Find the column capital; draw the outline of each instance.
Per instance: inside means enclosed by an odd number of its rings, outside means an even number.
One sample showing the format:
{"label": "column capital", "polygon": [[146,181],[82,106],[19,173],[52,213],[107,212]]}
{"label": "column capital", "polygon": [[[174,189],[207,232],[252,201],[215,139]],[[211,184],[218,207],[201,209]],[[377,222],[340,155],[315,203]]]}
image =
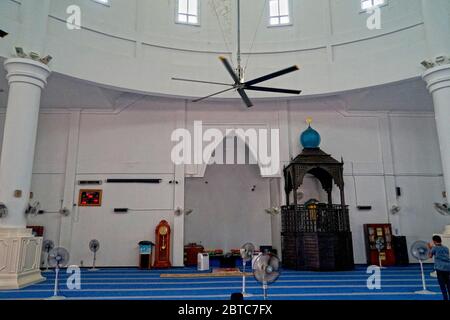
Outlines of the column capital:
{"label": "column capital", "polygon": [[4,65],[7,72],[7,76],[6,77],[10,85],[15,82],[23,82],[31,84],[38,86],[42,89],[47,85],[47,79],[51,72],[50,68],[46,65],[40,62],[31,59],[21,58],[10,58],[5,61]]}
{"label": "column capital", "polygon": [[434,67],[426,71],[422,76],[423,80],[427,83],[427,88],[432,95],[436,91],[443,88],[450,88],[450,64],[440,66]]}

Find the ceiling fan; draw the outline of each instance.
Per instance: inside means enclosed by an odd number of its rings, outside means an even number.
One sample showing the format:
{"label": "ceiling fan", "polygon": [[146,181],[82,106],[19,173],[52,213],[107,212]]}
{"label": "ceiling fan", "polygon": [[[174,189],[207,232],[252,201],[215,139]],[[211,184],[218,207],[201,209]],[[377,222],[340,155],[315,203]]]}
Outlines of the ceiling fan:
{"label": "ceiling fan", "polygon": [[193,100],[192,102],[198,102],[235,89],[241,97],[246,106],[249,108],[254,105],[248,96],[245,90],[290,94],[299,95],[303,91],[297,90],[255,86],[258,84],[265,81],[282,76],[289,73],[299,70],[299,67],[295,65],[285,69],[265,75],[249,81],[244,81],[244,70],[242,66],[240,32],[240,0],[237,0],[237,20],[238,24],[237,31],[237,67],[235,71],[228,59],[223,56],[219,57],[234,82],[233,84],[218,82],[207,81],[179,78],[172,77],[172,80],[210,84],[229,86],[229,88],[214,93],[204,97]]}

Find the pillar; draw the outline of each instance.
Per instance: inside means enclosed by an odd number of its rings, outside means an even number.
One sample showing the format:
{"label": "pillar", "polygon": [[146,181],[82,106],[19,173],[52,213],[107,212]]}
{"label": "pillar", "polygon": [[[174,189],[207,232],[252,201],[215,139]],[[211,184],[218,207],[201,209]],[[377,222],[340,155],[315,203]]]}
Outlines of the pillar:
{"label": "pillar", "polygon": [[[177,267],[184,267],[184,244],[185,214],[183,213],[180,215],[174,215],[173,226],[173,243],[172,266]],[[185,209],[185,203],[184,199],[185,189],[185,164],[180,165],[175,165],[175,173],[174,180],[178,183],[174,183],[174,211],[177,208]],[[176,120],[177,128],[186,128],[186,105],[184,105],[179,107],[176,113]]]}
{"label": "pillar", "polygon": [[13,58],[5,61],[4,65],[7,72],[7,78],[9,85],[9,92],[4,131],[2,151],[0,161],[0,202],[4,203],[8,210],[7,216],[0,219],[0,289],[9,289],[20,288],[44,280],[40,273],[40,262],[42,243],[42,238],[33,237],[30,229],[26,229],[26,220],[25,211],[29,201],[33,164],[38,122],[41,93],[46,84],[46,80],[50,73],[50,69],[46,65],[30,59]]}
{"label": "pillar", "polygon": [[[450,198],[450,100],[450,65],[447,61],[447,64],[439,65],[428,70],[423,74],[423,78],[433,99],[437,130],[443,169],[445,187],[447,194],[447,203]],[[422,0],[422,11],[426,38],[428,50],[428,58],[434,63],[437,56],[445,56],[450,58],[450,21],[449,17],[450,13],[450,2],[447,0]]]}
{"label": "pillar", "polygon": [[431,94],[433,99],[436,123],[443,169],[445,188],[447,195],[447,203],[450,199],[450,64],[440,66],[430,69],[424,73],[423,78],[427,82],[427,87]]}

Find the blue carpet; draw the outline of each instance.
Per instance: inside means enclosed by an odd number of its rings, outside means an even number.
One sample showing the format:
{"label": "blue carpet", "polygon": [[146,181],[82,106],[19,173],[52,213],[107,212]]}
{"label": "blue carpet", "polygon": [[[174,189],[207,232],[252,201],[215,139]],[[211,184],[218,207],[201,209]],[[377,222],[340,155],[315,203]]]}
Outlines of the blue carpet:
{"label": "blue carpet", "polygon": [[[69,276],[63,269],[60,274],[60,294],[70,299],[109,300],[150,300],[228,300],[232,292],[240,292],[242,281],[240,277],[179,278],[160,278],[160,273],[196,273],[194,268],[180,268],[161,271],[155,270],[144,271],[132,268],[112,268],[91,272],[83,269],[81,275],[81,290],[69,290],[65,284]],[[369,276],[366,272],[366,267],[358,266],[354,271],[342,272],[303,272],[288,270],[283,270],[279,280],[269,287],[269,299],[274,300],[442,300],[436,278],[429,277],[432,270],[432,265],[425,266],[425,272],[428,289],[437,293],[436,295],[419,295],[414,293],[422,288],[419,265],[412,265],[407,267],[393,267],[381,270],[381,290],[368,290],[366,283]],[[51,271],[42,274],[48,279],[46,281],[20,290],[0,291],[0,300],[7,299],[42,299],[52,296],[54,283],[55,273]],[[247,277],[247,292],[253,295],[246,300],[259,300],[263,299],[261,285],[252,277]]]}

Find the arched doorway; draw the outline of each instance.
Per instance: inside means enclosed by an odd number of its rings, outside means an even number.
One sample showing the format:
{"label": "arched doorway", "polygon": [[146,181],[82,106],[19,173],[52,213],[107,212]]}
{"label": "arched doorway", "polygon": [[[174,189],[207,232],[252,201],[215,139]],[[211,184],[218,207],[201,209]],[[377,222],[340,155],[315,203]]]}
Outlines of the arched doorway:
{"label": "arched doorway", "polygon": [[270,179],[260,177],[258,165],[209,165],[203,178],[186,179],[185,202],[187,207],[193,209],[193,213],[185,218],[185,243],[201,243],[206,249],[221,249],[226,252],[234,248],[239,248],[246,242],[253,242],[256,246],[272,244],[271,227],[271,216],[264,211],[270,207]]}
{"label": "arched doorway", "polygon": [[[194,178],[187,178],[185,185],[185,208],[193,209],[193,213],[185,218],[185,244],[196,243],[203,245],[207,249],[221,249],[225,252],[235,248],[239,248],[246,242],[253,242],[256,246],[267,245],[272,245],[272,217],[265,211],[272,206],[271,197],[271,178],[263,177],[261,173],[261,168],[252,160],[252,152],[246,145],[246,164],[213,164],[207,165],[202,176]],[[219,147],[225,159],[230,151],[230,141],[232,150],[236,158],[237,137],[226,137]]]}

